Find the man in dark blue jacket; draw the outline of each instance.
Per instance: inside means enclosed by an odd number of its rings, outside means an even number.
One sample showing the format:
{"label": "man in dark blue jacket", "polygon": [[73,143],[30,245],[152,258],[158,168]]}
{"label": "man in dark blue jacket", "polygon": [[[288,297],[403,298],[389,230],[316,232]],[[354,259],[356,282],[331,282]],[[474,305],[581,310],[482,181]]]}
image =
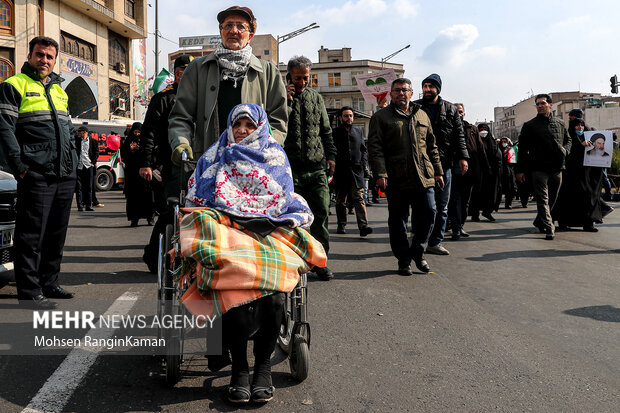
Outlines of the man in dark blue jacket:
{"label": "man in dark blue jacket", "polygon": [[76,180],[77,159],[73,129],[68,112],[68,96],[60,87],[62,79],[53,72],[59,47],[57,41],[40,35],[29,42],[29,53],[20,73],[5,80],[0,86],[0,141],[6,160],[18,182],[17,213],[14,240],[14,267],[18,297],[25,304],[40,309],[51,309],[58,305],[48,298],[72,298],[73,294],[59,287],[58,278]]}
{"label": "man in dark blue jacket", "polygon": [[336,148],[336,167],[334,176],[336,193],[337,233],[342,234],[346,233],[345,228],[347,221],[347,199],[351,200],[355,209],[358,227],[362,238],[373,232],[372,228],[368,226],[367,212],[364,200],[364,175],[367,163],[367,151],[363,135],[361,130],[352,126],[354,118],[353,108],[345,107],[341,108],[339,116],[340,126],[332,130],[332,134]]}

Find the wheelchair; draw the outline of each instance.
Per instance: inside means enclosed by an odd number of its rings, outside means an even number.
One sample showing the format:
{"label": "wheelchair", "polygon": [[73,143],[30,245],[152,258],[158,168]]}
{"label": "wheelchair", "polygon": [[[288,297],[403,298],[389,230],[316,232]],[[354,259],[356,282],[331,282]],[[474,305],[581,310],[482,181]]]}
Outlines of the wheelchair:
{"label": "wheelchair", "polygon": [[[173,223],[167,225],[164,234],[160,234],[158,255],[157,288],[157,313],[160,320],[165,316],[179,316],[183,317],[190,314],[180,300],[190,286],[186,284],[179,284],[174,281],[174,274],[182,263],[180,247],[180,221],[183,215],[180,206],[185,197],[185,190],[182,189],[180,198],[168,198],[168,204],[174,208],[174,216]],[[310,327],[307,315],[307,274],[302,274],[298,283],[292,292],[286,294],[283,319],[277,341],[279,346],[288,357],[292,377],[301,382],[308,377],[309,363]],[[164,360],[166,385],[174,386],[181,378],[181,364],[183,363],[184,345],[188,332],[185,328],[159,328],[158,333],[158,338],[164,338],[166,345]]]}

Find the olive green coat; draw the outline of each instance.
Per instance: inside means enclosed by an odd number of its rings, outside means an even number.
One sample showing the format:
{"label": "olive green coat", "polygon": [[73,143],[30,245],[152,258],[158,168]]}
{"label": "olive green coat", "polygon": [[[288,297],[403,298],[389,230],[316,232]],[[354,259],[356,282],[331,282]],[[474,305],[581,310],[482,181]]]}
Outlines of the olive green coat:
{"label": "olive green coat", "polygon": [[[220,81],[220,75],[216,57],[211,54],[194,60],[187,68],[178,87],[176,102],[170,114],[169,121],[168,137],[171,148],[176,148],[185,138],[189,142],[196,157],[200,156],[220,137],[216,129],[217,116],[215,111]],[[277,69],[272,63],[259,59],[252,54],[247,74],[241,85],[241,103],[252,103],[260,105],[266,112],[275,138],[281,145],[284,141],[286,136],[288,118],[286,93],[285,86]]]}
{"label": "olive green coat", "polygon": [[438,176],[443,174],[437,146],[429,118],[417,103],[410,102],[411,113],[409,115],[396,107],[393,103],[375,113],[371,118],[368,139],[369,162],[373,172],[375,178],[387,177],[388,185],[392,190],[434,187],[435,183],[434,176]]}

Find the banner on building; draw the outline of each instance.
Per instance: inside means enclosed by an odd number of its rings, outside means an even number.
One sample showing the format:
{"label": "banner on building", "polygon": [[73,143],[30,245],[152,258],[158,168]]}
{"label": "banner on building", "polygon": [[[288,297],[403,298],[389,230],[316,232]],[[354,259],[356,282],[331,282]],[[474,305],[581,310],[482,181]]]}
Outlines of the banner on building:
{"label": "banner on building", "polygon": [[60,56],[60,72],[68,72],[96,82],[97,80],[97,68],[96,64],[87,62],[72,56],[61,53]]}
{"label": "banner on building", "polygon": [[394,69],[387,69],[379,71],[358,75],[355,77],[358,86],[366,102],[375,105],[382,99],[387,99],[388,103],[390,100],[390,93],[391,84],[397,77]]}
{"label": "banner on building", "polygon": [[133,58],[134,76],[135,80],[133,87],[132,95],[134,96],[135,100],[144,105],[146,105],[148,101],[148,82],[146,76],[146,43],[144,38],[139,40],[134,40],[132,45],[133,49]]}

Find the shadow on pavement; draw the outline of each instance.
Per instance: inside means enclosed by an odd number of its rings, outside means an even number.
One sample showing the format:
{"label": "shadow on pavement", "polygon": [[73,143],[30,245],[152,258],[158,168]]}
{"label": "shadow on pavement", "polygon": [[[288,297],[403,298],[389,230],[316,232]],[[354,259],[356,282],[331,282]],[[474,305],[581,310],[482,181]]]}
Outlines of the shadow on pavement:
{"label": "shadow on pavement", "polygon": [[563,311],[564,314],[581,317],[591,318],[598,321],[613,322],[620,323],[620,308],[614,307],[610,305],[604,305],[602,306],[593,306],[577,308]]}
{"label": "shadow on pavement", "polygon": [[483,262],[492,261],[498,261],[507,259],[522,258],[530,258],[543,259],[559,257],[568,257],[605,254],[616,254],[620,253],[620,249],[612,250],[599,250],[593,251],[571,250],[567,250],[545,249],[547,250],[533,249],[535,250],[511,251],[510,253],[502,252],[485,254],[479,257],[467,257],[466,260]]}

